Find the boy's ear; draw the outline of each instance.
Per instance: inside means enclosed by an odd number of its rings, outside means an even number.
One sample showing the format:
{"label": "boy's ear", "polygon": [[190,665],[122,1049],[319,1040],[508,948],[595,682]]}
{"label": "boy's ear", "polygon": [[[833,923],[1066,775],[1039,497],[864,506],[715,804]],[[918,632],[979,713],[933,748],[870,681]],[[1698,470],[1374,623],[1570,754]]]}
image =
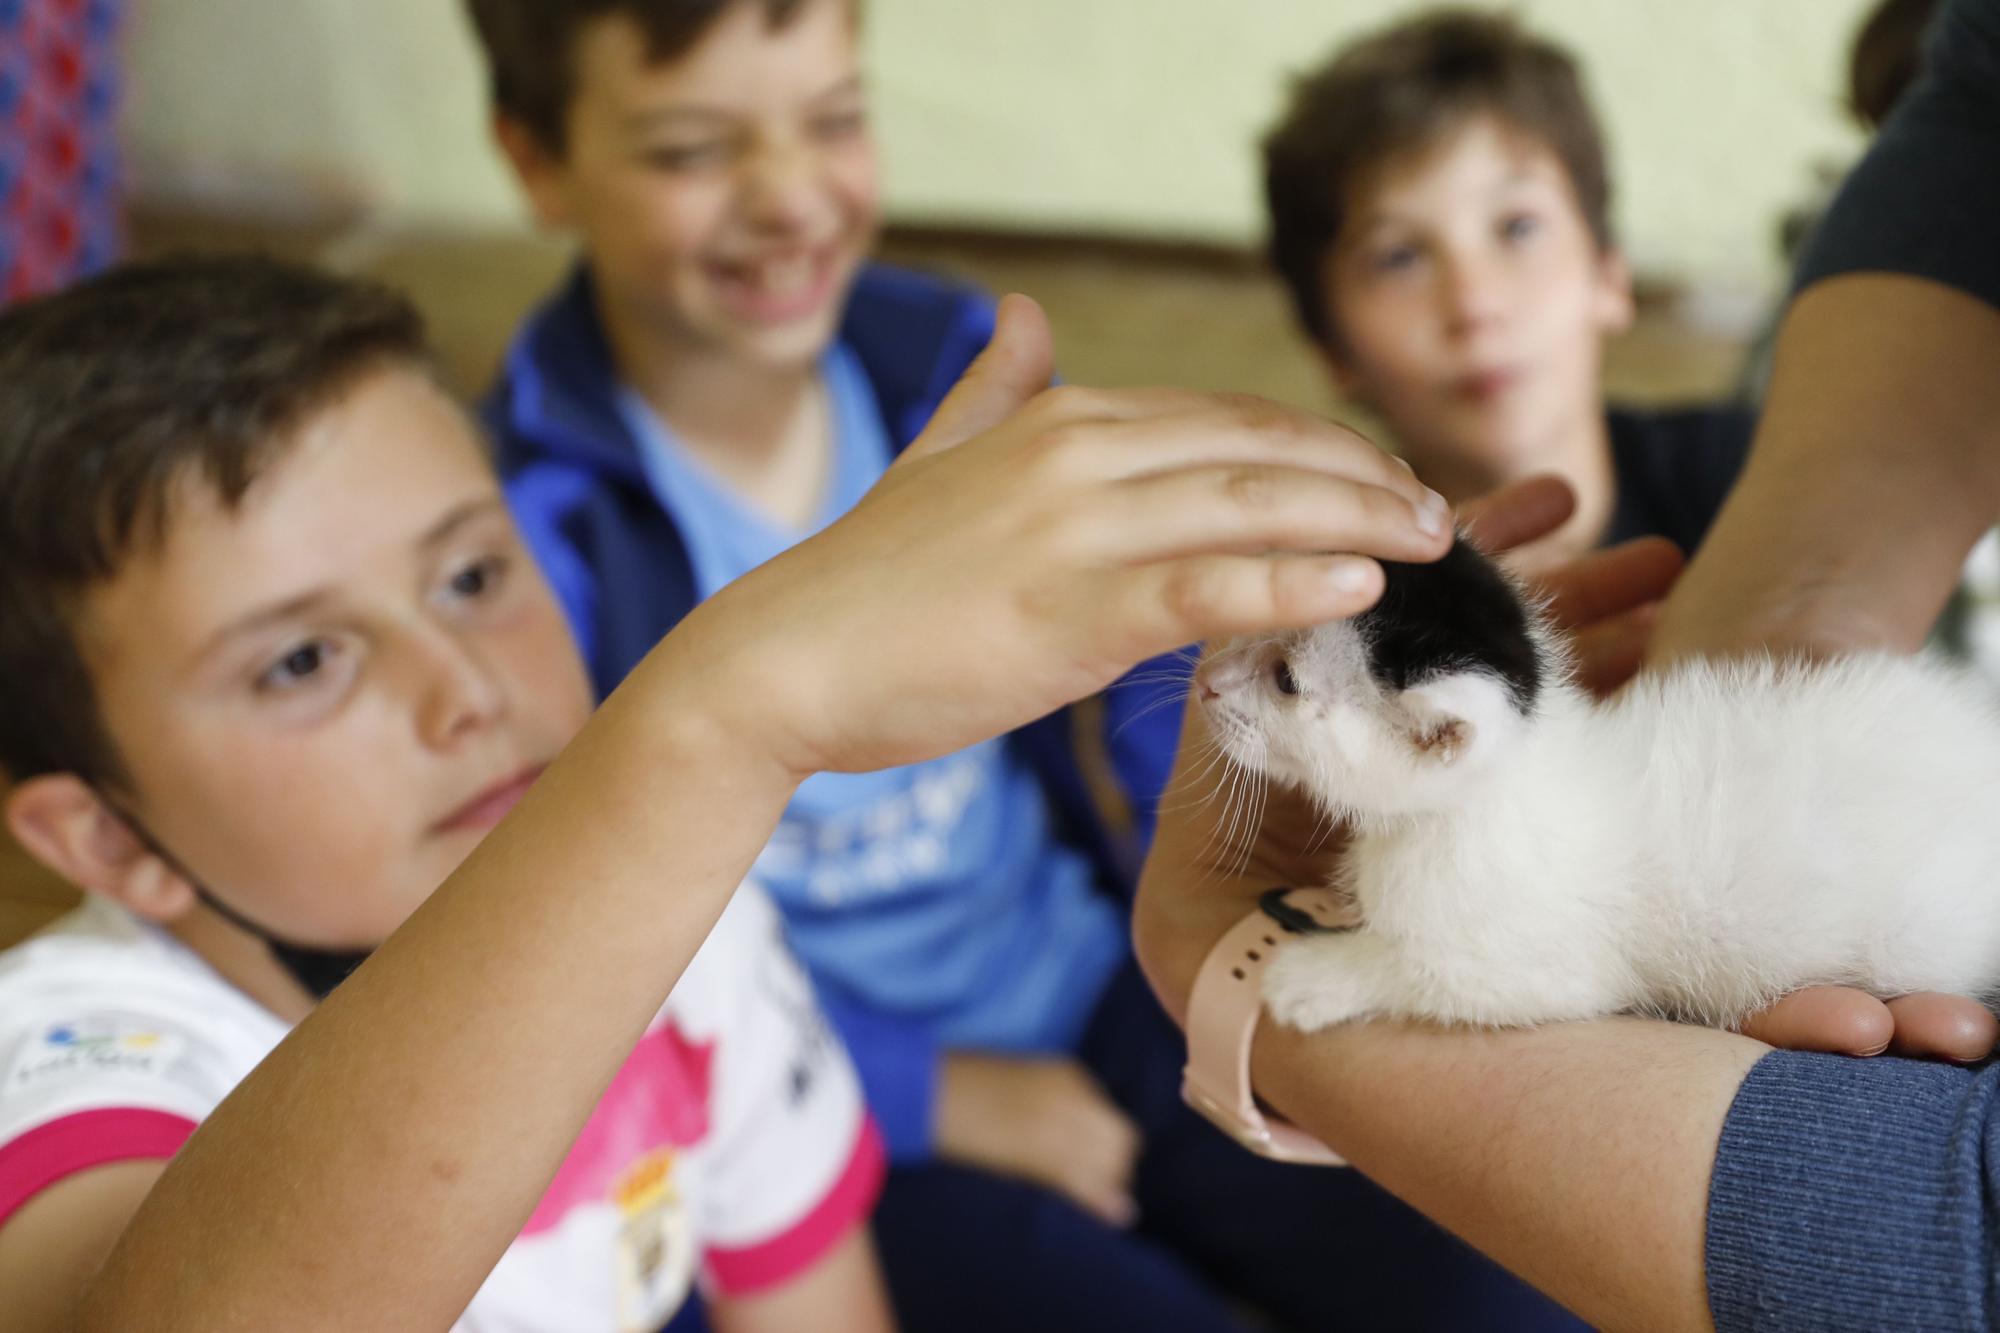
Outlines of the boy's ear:
{"label": "boy's ear", "polygon": [[1620,248],[1610,247],[1599,254],[1594,308],[1600,330],[1607,334],[1621,333],[1630,328],[1635,318],[1635,302],[1632,277],[1627,259]]}
{"label": "boy's ear", "polygon": [[36,776],[16,785],[6,794],[5,815],[9,831],[32,856],[79,888],[113,900],[142,918],[165,924],[187,914],[198,902],[192,886],[139,838],[123,818],[80,777],[67,773]]}
{"label": "boy's ear", "polygon": [[571,218],[567,189],[568,177],[565,163],[527,126],[503,114],[495,114],[492,125],[495,142],[509,162],[538,221],[545,227],[560,228],[569,225]]}

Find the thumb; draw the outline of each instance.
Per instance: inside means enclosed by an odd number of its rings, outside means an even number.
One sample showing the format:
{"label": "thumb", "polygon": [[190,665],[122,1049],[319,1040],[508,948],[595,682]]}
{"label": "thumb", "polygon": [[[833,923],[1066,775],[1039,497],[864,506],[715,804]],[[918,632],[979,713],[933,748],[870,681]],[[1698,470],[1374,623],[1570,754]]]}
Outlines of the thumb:
{"label": "thumb", "polygon": [[905,452],[904,457],[930,455],[952,447],[998,425],[1051,383],[1053,375],[1052,340],[1046,316],[1034,299],[1011,293],[999,303],[993,337],[939,406],[927,427]]}

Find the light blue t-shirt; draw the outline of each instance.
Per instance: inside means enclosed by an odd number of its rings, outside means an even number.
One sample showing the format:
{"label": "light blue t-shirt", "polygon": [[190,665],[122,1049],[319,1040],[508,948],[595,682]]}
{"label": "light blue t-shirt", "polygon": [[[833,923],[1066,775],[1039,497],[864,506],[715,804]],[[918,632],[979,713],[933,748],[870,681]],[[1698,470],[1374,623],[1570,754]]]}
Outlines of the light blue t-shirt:
{"label": "light blue t-shirt", "polygon": [[[791,943],[830,994],[924,1026],[939,1045],[1015,1051],[1058,1051],[1073,1044],[1125,951],[1122,915],[1092,884],[1088,861],[1053,838],[1046,800],[1032,772],[997,739],[927,763],[867,774],[818,773],[803,784],[752,872],[786,912]],[[654,489],[680,530],[702,599],[835,520],[856,504],[892,461],[890,444],[872,391],[850,351],[836,344],[821,362],[834,422],[834,460],[825,503],[808,528],[788,531],[754,510],[681,445],[642,398],[628,388],[619,401]]]}

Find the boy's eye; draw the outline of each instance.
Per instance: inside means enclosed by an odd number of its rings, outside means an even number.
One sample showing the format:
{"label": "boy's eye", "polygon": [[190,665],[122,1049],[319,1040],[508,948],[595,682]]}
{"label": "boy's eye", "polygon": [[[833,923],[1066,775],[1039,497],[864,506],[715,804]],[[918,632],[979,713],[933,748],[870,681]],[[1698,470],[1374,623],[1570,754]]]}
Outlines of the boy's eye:
{"label": "boy's eye", "polygon": [[728,157],[728,145],[721,141],[651,147],[643,154],[647,163],[653,167],[671,172],[693,171],[722,164]]}
{"label": "boy's eye", "polygon": [[476,599],[493,591],[505,575],[507,563],[503,557],[491,556],[467,565],[452,576],[448,584],[449,592],[456,597],[468,600]]}
{"label": "boy's eye", "polygon": [[309,681],[323,670],[334,650],[332,644],[325,640],[314,640],[294,647],[268,666],[259,676],[256,683],[258,689],[267,691],[294,688]]}
{"label": "boy's eye", "polygon": [[1300,694],[1300,687],[1287,660],[1280,658],[1275,664],[1273,670],[1273,679],[1275,687],[1281,695],[1294,696]]}
{"label": "boy's eye", "polygon": [[1395,245],[1374,251],[1369,258],[1370,267],[1378,272],[1391,273],[1408,269],[1418,261],[1419,253],[1416,247],[1409,245]]}
{"label": "boy's eye", "polygon": [[1515,213],[1504,217],[1501,221],[1499,230],[1503,239],[1510,242],[1523,240],[1533,235],[1540,230],[1541,222],[1536,215],[1528,213]]}

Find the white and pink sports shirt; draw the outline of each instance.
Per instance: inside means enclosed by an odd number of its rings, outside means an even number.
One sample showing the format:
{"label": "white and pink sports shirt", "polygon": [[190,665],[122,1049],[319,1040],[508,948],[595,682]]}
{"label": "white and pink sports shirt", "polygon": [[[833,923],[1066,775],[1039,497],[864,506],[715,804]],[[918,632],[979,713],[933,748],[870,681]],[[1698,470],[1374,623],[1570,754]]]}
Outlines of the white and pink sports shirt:
{"label": "white and pink sports shirt", "polygon": [[[783,944],[779,916],[760,890],[747,885],[739,892],[604,1096],[538,1207],[456,1326],[460,1333],[592,1333],[656,1329],[686,1301],[696,1283],[719,1295],[754,1294],[805,1270],[868,1216],[882,1179],[884,1154],[845,1051],[815,1005],[808,981]],[[237,1083],[283,1038],[287,1029],[174,938],[105,903],[91,902],[0,957],[0,1223],[49,1184],[98,1164],[169,1157]],[[436,1040],[453,1041],[451,1016],[439,1013]]]}

